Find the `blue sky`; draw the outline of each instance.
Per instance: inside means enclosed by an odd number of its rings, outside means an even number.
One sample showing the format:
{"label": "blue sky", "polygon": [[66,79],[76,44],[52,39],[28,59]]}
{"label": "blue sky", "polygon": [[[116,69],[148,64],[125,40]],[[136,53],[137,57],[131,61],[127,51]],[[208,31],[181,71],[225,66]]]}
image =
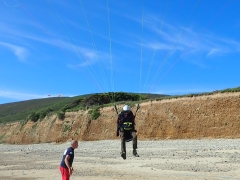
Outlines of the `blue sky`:
{"label": "blue sky", "polygon": [[0,0],[0,104],[25,100],[58,96],[74,96],[92,93],[119,92],[154,93],[175,95],[213,91],[240,86],[239,66],[240,48],[240,0],[234,0],[106,0],[73,0],[69,1],[57,0]]}

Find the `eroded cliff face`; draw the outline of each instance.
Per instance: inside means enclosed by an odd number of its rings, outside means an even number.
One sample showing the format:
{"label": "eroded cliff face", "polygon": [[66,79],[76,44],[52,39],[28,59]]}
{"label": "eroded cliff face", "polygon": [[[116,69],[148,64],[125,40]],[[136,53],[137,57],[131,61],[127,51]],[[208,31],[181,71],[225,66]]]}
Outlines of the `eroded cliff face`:
{"label": "eroded cliff face", "polygon": [[[207,96],[203,96],[188,98],[182,98],[167,100],[155,101],[147,102],[140,104],[141,107],[137,114],[136,120],[136,128],[138,131],[138,139],[185,139],[208,138],[240,138],[240,93],[225,93]],[[0,126],[0,142],[4,143],[19,144],[55,142],[64,142],[70,139],[86,140],[87,141],[95,140],[116,139],[116,122],[117,116],[112,107],[108,107],[106,108],[100,109],[101,116],[96,120],[92,120],[86,111],[66,113],[66,118],[63,120],[59,120],[56,115],[46,118],[40,122],[36,122],[36,123],[29,121],[24,125],[17,123],[9,124]],[[136,106],[131,109],[136,112]]]}

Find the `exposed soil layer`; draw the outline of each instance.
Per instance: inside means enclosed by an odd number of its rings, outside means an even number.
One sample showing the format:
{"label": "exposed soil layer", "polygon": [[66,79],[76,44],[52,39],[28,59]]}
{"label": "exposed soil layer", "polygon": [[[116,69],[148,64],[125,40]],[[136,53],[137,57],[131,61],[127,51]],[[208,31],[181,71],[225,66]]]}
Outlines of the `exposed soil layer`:
{"label": "exposed soil layer", "polygon": [[[145,102],[140,104],[141,107],[137,114],[136,121],[136,128],[138,131],[138,139],[144,140],[151,139],[188,139],[211,138],[240,138],[240,92],[237,93],[221,93],[213,95],[205,96],[189,97],[157,101]],[[64,142],[70,139],[86,140],[87,141],[113,139],[117,138],[115,134],[116,128],[116,120],[117,116],[112,107],[100,109],[101,116],[96,120],[92,120],[87,111],[69,112],[64,120],[59,119],[54,115],[36,123],[29,121],[25,124],[18,123],[14,123],[0,126],[0,142],[4,143],[17,144],[43,143],[48,142]],[[133,112],[135,112],[137,107],[132,107]]]}

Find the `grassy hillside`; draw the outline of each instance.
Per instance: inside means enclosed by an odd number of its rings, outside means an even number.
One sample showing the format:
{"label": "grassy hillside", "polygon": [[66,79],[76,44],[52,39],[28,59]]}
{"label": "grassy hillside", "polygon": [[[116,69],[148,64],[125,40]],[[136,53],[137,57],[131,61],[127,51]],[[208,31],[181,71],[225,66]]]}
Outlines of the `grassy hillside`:
{"label": "grassy hillside", "polygon": [[[105,104],[111,104],[112,93],[108,93],[106,94],[89,94],[80,96],[70,97],[54,97],[41,99],[37,99],[31,100],[12,103],[2,104],[0,106],[0,123],[7,123],[26,120],[29,115],[32,117],[36,115],[36,113],[41,115],[36,120],[41,117],[42,114],[56,113],[68,111],[73,111],[77,109],[82,109],[87,106],[97,106]],[[117,102],[130,101],[135,101],[141,97],[141,94],[127,93],[120,92],[115,94],[114,96]],[[155,98],[161,98],[167,95],[152,94],[144,95],[144,99]]]}
{"label": "grassy hillside", "polygon": [[54,97],[52,98],[36,99],[32,100],[17,102],[13,103],[9,103],[0,105],[0,123],[4,123],[16,121],[25,120],[28,115],[35,111],[46,108],[50,108],[56,111],[60,109],[67,104],[74,100],[74,98],[60,97]]}

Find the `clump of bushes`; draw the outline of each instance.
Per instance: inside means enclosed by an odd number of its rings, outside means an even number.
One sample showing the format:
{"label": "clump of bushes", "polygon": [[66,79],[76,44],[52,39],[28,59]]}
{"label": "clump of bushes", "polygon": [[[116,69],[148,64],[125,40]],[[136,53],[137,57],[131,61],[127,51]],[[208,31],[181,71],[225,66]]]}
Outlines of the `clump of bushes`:
{"label": "clump of bushes", "polygon": [[[56,113],[58,118],[63,120],[65,117],[65,113],[67,112],[71,112],[81,110],[86,110],[89,108],[96,106],[102,106],[105,104],[109,104],[115,102],[127,101],[131,102],[141,100],[147,99],[147,96],[142,94],[127,93],[121,92],[107,92],[109,93],[99,94],[95,94],[89,95],[82,97],[76,98],[71,102],[63,106],[60,104],[58,105],[56,104],[50,108],[46,108],[31,112],[27,117],[27,119],[36,122],[43,119],[48,115],[50,115],[50,113]],[[93,119],[97,119],[100,115],[99,111],[97,110],[100,108],[94,108],[89,111]]]}
{"label": "clump of bushes", "polygon": [[39,113],[33,112],[28,116],[27,120],[28,119],[34,122],[37,122],[40,116]]}
{"label": "clump of bushes", "polygon": [[40,120],[44,119],[47,115],[53,111],[51,108],[45,108],[47,109],[43,109],[37,112],[32,112],[30,115],[29,114],[27,119],[32,120],[30,121],[37,122],[40,118]]}
{"label": "clump of bushes", "polygon": [[57,117],[62,120],[65,118],[65,112],[61,111],[57,113]]}
{"label": "clump of bushes", "polygon": [[95,108],[90,110],[89,109],[88,114],[90,114],[92,119],[95,120],[100,116],[99,108]]}

